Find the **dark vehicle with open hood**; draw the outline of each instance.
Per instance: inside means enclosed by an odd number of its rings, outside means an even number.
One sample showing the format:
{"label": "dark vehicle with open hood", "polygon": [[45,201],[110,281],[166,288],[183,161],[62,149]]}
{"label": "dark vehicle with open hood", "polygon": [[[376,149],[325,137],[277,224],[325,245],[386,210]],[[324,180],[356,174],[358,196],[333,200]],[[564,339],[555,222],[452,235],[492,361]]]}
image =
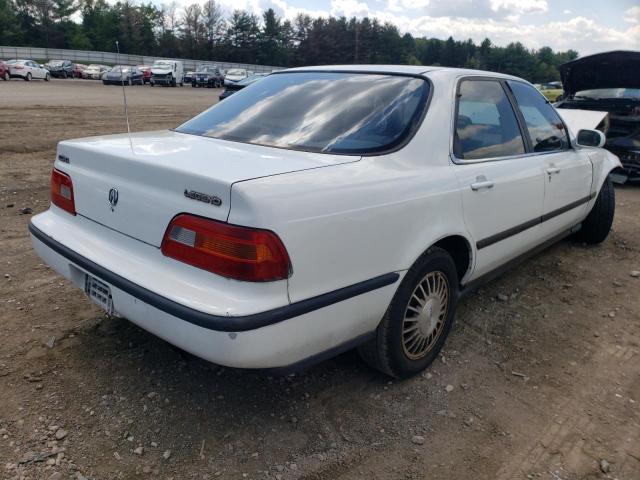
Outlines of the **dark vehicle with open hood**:
{"label": "dark vehicle with open hood", "polygon": [[619,157],[623,166],[621,173],[616,171],[615,179],[622,183],[629,181],[640,182],[640,51],[611,51],[583,57],[561,65],[560,71],[565,94],[564,99],[555,104],[556,108],[567,109],[575,109],[608,112],[608,115],[598,127],[607,137],[605,147]]}

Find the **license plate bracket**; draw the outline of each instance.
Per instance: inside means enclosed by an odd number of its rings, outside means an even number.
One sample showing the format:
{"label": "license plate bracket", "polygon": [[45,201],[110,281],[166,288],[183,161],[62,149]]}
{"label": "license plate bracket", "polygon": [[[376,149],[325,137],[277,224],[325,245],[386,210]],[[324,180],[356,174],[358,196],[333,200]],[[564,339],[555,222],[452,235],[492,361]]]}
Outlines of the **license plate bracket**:
{"label": "license plate bracket", "polygon": [[106,284],[97,278],[87,274],[85,280],[85,293],[93,302],[101,308],[109,315],[113,315],[115,311],[113,305],[113,301],[109,285]]}

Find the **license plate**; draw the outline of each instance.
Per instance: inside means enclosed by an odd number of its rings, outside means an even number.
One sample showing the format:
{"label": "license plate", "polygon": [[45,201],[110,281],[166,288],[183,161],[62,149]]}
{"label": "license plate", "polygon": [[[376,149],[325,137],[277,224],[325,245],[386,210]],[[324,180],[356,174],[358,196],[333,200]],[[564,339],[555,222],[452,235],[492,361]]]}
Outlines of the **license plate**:
{"label": "license plate", "polygon": [[111,294],[110,287],[98,279],[90,275],[86,275],[85,284],[85,292],[90,299],[97,305],[103,309],[109,316],[114,314],[113,302]]}

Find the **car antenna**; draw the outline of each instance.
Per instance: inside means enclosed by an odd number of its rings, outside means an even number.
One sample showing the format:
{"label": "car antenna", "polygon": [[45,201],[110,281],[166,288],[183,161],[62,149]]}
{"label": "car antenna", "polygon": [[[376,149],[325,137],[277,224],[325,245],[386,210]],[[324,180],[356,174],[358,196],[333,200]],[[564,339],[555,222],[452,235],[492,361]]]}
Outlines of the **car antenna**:
{"label": "car antenna", "polygon": [[124,83],[124,79],[122,66],[120,62],[119,40],[115,41],[117,53],[117,64],[120,70],[120,76],[123,95],[124,105],[124,109],[128,135],[131,151],[135,156],[131,134],[128,113],[126,94]]}

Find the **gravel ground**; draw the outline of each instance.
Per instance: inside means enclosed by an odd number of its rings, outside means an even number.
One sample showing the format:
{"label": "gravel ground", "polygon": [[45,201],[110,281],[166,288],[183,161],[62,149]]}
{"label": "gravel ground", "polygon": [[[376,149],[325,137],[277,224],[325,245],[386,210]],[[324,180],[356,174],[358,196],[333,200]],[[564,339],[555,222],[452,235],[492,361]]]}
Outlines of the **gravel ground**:
{"label": "gravel ground", "polygon": [[[586,247],[565,240],[525,263],[463,301],[451,336],[441,357],[422,376],[394,383],[366,367],[354,353],[348,353],[301,373],[284,377],[221,368],[190,356],[122,319],[107,319],[82,294],[41,263],[32,250],[26,228],[31,214],[47,209],[50,171],[58,140],[123,131],[121,89],[90,81],[56,80],[49,82],[0,81],[0,457],[0,478],[41,479],[246,479],[551,479],[640,479],[640,279],[631,275],[640,268],[640,188],[617,187],[617,215],[612,234],[602,246]],[[132,129],[151,130],[175,126],[216,101],[219,90],[151,87],[128,88]]]}

